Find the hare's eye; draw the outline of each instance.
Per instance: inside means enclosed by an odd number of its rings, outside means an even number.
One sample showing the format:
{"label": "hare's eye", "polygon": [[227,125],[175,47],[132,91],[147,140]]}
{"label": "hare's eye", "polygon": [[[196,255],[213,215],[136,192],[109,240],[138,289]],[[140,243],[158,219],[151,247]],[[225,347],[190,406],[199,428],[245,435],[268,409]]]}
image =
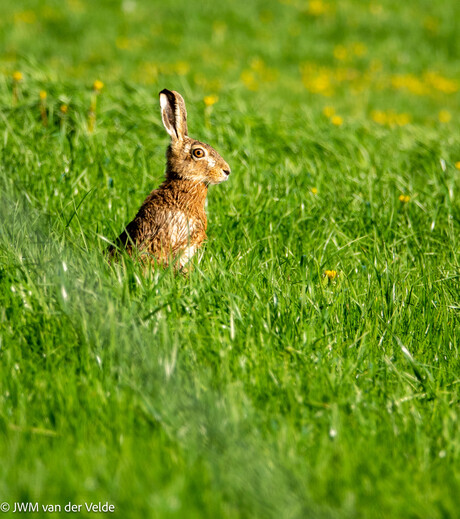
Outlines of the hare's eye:
{"label": "hare's eye", "polygon": [[200,148],[197,148],[192,151],[192,155],[196,158],[203,158],[205,154],[204,150]]}

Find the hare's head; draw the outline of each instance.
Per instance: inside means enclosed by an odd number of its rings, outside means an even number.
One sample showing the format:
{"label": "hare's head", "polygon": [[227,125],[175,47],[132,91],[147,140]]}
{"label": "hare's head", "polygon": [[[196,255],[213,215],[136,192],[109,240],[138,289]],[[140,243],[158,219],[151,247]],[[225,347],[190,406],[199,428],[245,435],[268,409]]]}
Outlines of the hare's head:
{"label": "hare's head", "polygon": [[167,177],[202,182],[206,184],[217,184],[227,180],[230,173],[230,168],[226,161],[208,144],[198,141],[188,136],[186,107],[182,96],[176,92],[165,89],[160,92],[160,101],[162,120],[166,130],[172,139],[167,151],[167,166],[166,171]]}

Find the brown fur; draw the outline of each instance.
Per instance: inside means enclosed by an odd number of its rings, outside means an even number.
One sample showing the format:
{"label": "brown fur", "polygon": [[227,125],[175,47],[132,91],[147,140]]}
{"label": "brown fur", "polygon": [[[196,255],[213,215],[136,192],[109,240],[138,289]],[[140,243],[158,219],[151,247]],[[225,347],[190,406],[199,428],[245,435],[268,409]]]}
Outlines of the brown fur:
{"label": "brown fur", "polygon": [[205,201],[209,184],[216,184],[227,180],[230,170],[229,166],[212,147],[204,143],[188,137],[185,102],[178,92],[163,90],[160,94],[160,100],[163,124],[171,137],[171,143],[167,151],[166,178],[160,187],[151,192],[142,205],[136,216],[127,226],[108,251],[112,258],[119,249],[126,249],[130,255],[137,249],[142,257],[166,266],[173,260],[177,268],[183,268],[188,262],[206,238],[207,221],[205,211]]}

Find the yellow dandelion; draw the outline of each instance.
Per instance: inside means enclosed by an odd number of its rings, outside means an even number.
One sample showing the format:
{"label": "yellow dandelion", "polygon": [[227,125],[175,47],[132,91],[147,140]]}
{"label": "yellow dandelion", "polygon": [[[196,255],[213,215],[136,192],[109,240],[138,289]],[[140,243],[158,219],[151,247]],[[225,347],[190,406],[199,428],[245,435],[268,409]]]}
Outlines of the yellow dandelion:
{"label": "yellow dandelion", "polygon": [[335,112],[335,110],[334,108],[330,106],[325,106],[323,110],[323,114],[327,117],[331,117],[334,116]]}
{"label": "yellow dandelion", "polygon": [[395,123],[399,126],[404,126],[410,123],[411,122],[411,118],[410,114],[404,113],[400,113],[395,115]]}
{"label": "yellow dandelion", "polygon": [[410,200],[410,196],[408,195],[401,194],[399,197],[399,201],[402,203],[408,203]]}
{"label": "yellow dandelion", "polygon": [[343,123],[343,119],[341,116],[335,115],[331,117],[331,122],[336,126],[341,126]]}
{"label": "yellow dandelion", "polygon": [[68,105],[64,104],[61,104],[60,108],[60,112],[65,115],[66,114],[68,113]]}
{"label": "yellow dandelion", "polygon": [[24,11],[15,13],[14,16],[14,23],[17,24],[17,23],[34,24],[36,21],[36,16],[34,12],[30,10],[26,11]]}
{"label": "yellow dandelion", "polygon": [[325,14],[329,11],[329,5],[324,2],[321,0],[310,0],[308,4],[308,11],[311,15],[315,16],[319,16]]}
{"label": "yellow dandelion", "polygon": [[103,89],[104,85],[104,83],[103,82],[99,80],[95,80],[93,84],[93,87],[94,91],[99,92]]}
{"label": "yellow dandelion", "polygon": [[441,123],[447,123],[451,121],[452,117],[451,113],[447,110],[441,110],[438,115],[438,118]]}
{"label": "yellow dandelion", "polygon": [[393,88],[399,90],[406,90],[413,94],[421,96],[427,95],[431,92],[426,82],[416,76],[412,74],[396,74],[391,77],[391,83]]}
{"label": "yellow dandelion", "polygon": [[315,64],[307,62],[301,65],[300,68],[302,78],[302,82],[305,88],[311,92],[316,94],[320,94],[327,97],[331,96],[334,92],[334,79],[330,69],[326,67],[319,67]]}
{"label": "yellow dandelion", "polygon": [[379,124],[384,125],[388,123],[388,119],[387,115],[384,111],[378,110],[374,110],[371,112],[371,116],[374,121],[375,122]]}
{"label": "yellow dandelion", "polygon": [[39,94],[40,102],[40,112],[43,126],[47,126],[48,122],[47,112],[46,105],[47,92],[43,90],[41,90]]}
{"label": "yellow dandelion", "polygon": [[455,164],[455,168],[459,170],[460,170],[460,161],[457,161]]}
{"label": "yellow dandelion", "polygon": [[240,75],[240,79],[248,90],[255,91],[259,90],[259,85],[254,73],[254,72],[248,69],[244,69]]}
{"label": "yellow dandelion", "polygon": [[433,71],[428,71],[424,73],[423,78],[425,82],[435,89],[446,94],[451,94],[457,92],[460,88],[459,82],[454,79],[450,79],[439,74]]}
{"label": "yellow dandelion", "polygon": [[325,270],[324,275],[324,277],[328,278],[330,280],[334,280],[337,276],[338,275],[337,271],[333,270]]}
{"label": "yellow dandelion", "polygon": [[336,45],[334,48],[333,54],[335,58],[342,61],[346,59],[348,55],[348,52],[346,47],[342,45]]}
{"label": "yellow dandelion", "polygon": [[12,75],[12,102],[13,106],[16,106],[20,96],[20,90],[19,83],[22,81],[23,77],[22,73],[18,71],[14,71]]}
{"label": "yellow dandelion", "polygon": [[311,190],[311,191],[315,196],[318,192],[318,189],[316,187],[312,187]]}
{"label": "yellow dandelion", "polygon": [[206,106],[211,106],[217,103],[219,98],[218,97],[217,95],[209,95],[204,97],[204,102]]}
{"label": "yellow dandelion", "polygon": [[332,79],[330,75],[329,71],[322,71],[317,73],[314,77],[311,78],[309,89],[314,93],[318,93],[326,96],[330,96],[333,92]]}

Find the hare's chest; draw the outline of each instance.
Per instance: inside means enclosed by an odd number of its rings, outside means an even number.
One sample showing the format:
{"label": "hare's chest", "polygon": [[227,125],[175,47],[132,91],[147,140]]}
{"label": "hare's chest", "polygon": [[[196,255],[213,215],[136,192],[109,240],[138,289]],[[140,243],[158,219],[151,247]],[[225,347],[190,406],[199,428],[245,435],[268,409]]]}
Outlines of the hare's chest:
{"label": "hare's chest", "polygon": [[200,243],[196,243],[185,247],[180,251],[179,258],[179,262],[180,268],[183,268],[190,261],[197,251],[199,249],[201,242]]}
{"label": "hare's chest", "polygon": [[[192,244],[194,247],[197,240],[201,241],[204,239],[204,226],[202,219],[192,215],[189,215],[181,211],[176,211],[171,213],[168,219],[169,236],[171,248],[189,248]],[[203,238],[200,240],[202,234]]]}

